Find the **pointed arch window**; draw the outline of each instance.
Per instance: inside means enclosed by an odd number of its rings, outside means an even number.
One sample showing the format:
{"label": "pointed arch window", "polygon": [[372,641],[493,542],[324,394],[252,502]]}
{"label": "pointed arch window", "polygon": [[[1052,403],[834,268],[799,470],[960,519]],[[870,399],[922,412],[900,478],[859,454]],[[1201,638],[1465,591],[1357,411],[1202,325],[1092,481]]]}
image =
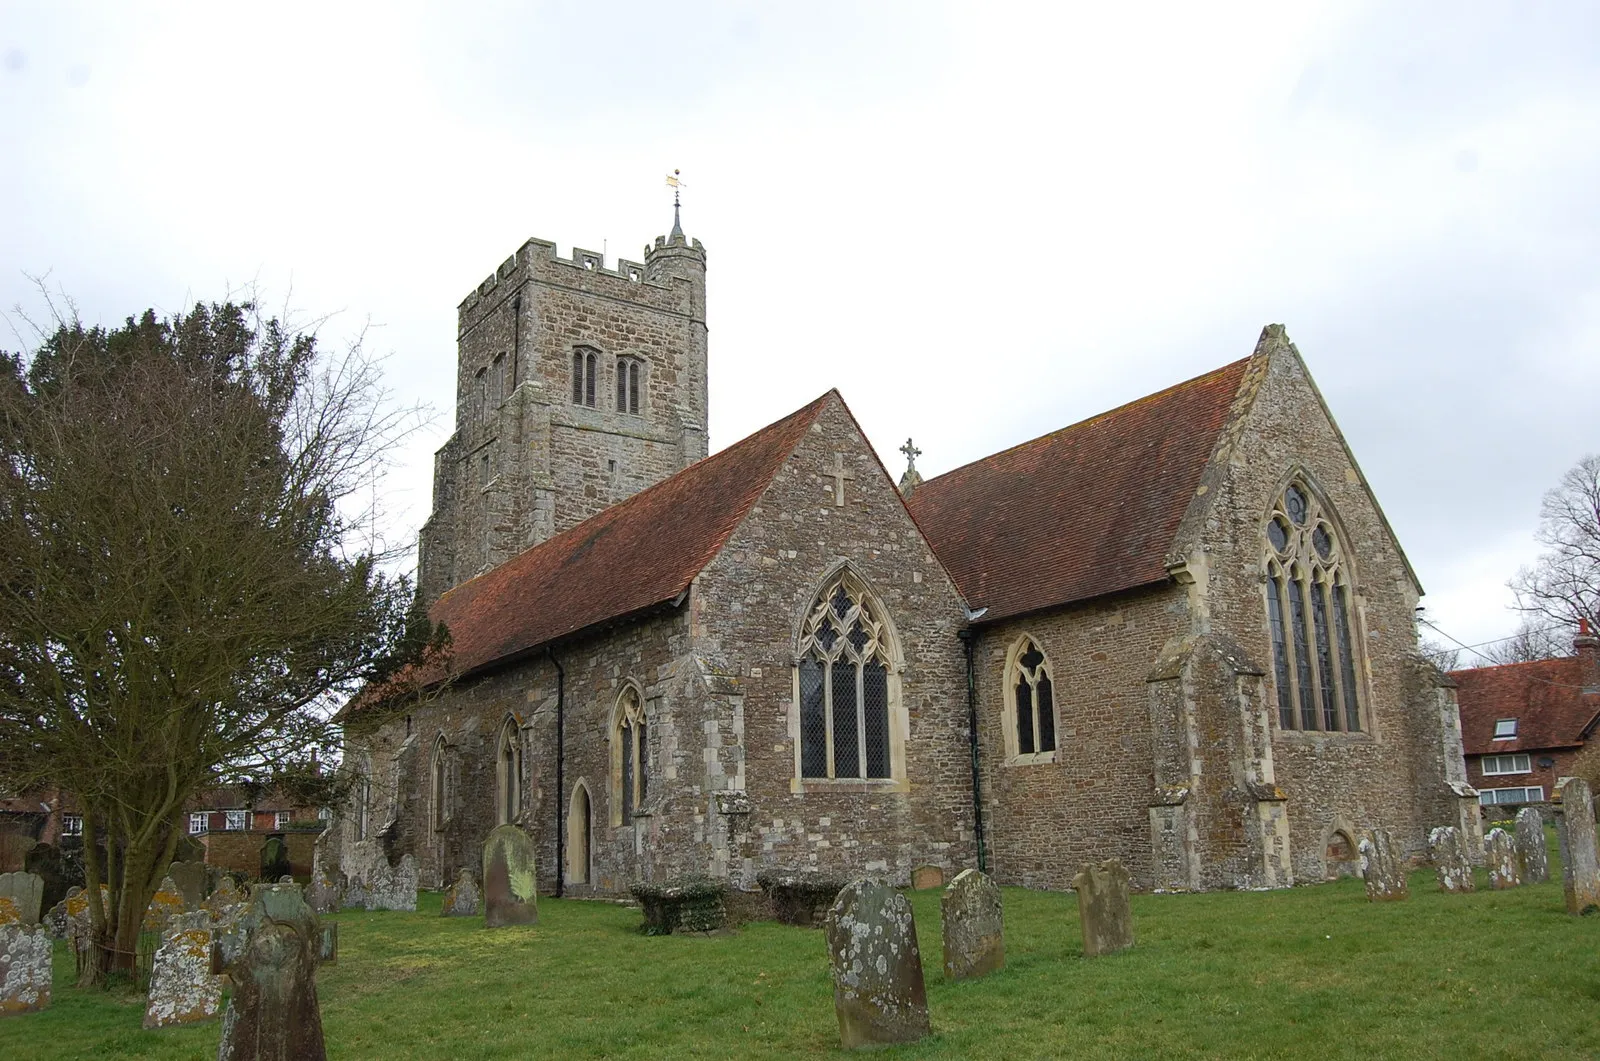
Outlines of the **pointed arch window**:
{"label": "pointed arch window", "polygon": [[595,407],[596,403],[599,356],[597,351],[589,347],[578,347],[573,350],[572,361],[572,403],[589,407]]}
{"label": "pointed arch window", "polygon": [[799,713],[799,771],[801,779],[889,779],[896,776],[896,753],[892,723],[898,684],[891,665],[890,631],[877,606],[856,579],[846,571],[830,583],[806,615],[798,647],[796,666]]}
{"label": "pointed arch window", "polygon": [[449,818],[449,801],[450,797],[446,743],[442,735],[435,741],[430,767],[430,801],[432,812],[432,824],[435,831],[443,830]]}
{"label": "pointed arch window", "polygon": [[496,763],[496,807],[498,824],[515,823],[521,813],[521,795],[523,784],[523,752],[519,726],[513,716],[507,719],[501,729],[498,741]]}
{"label": "pointed arch window", "polygon": [[1302,482],[1292,482],[1276,502],[1265,526],[1267,614],[1273,661],[1273,677],[1281,729],[1341,732],[1362,731],[1361,695],[1355,654],[1360,644],[1352,634],[1352,603],[1348,556],[1323,504]]}
{"label": "pointed arch window", "polygon": [[638,416],[642,407],[643,367],[640,359],[629,357],[618,358],[616,365],[616,411]]}
{"label": "pointed arch window", "polygon": [[630,825],[648,794],[648,742],[643,700],[637,687],[629,684],[619,697],[614,716],[612,732],[612,807],[611,816],[613,825]]}
{"label": "pointed arch window", "polygon": [[1034,638],[1025,636],[1016,643],[1008,656],[1005,674],[1007,711],[1004,728],[1006,737],[1008,761],[1016,764],[1054,761],[1056,748],[1054,689],[1049,664]]}

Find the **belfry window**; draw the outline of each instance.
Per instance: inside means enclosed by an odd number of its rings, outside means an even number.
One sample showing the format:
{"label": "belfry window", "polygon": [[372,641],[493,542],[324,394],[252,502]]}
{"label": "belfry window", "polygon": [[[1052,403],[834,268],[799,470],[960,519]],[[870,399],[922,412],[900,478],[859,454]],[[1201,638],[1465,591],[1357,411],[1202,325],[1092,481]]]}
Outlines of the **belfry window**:
{"label": "belfry window", "polygon": [[632,822],[648,793],[648,749],[646,721],[642,699],[637,688],[629,684],[624,690],[617,703],[612,734],[613,760],[612,778],[613,782],[612,821],[614,825],[628,825]]}
{"label": "belfry window", "polygon": [[1358,732],[1362,729],[1358,669],[1354,654],[1358,646],[1351,629],[1352,603],[1347,559],[1336,532],[1315,496],[1298,481],[1284,491],[1265,525],[1267,614],[1280,729]]}
{"label": "belfry window", "polygon": [[638,415],[641,409],[642,363],[636,358],[618,358],[616,365],[616,408],[618,412]]}
{"label": "belfry window", "polygon": [[598,352],[589,347],[578,347],[573,351],[572,368],[572,403],[592,407],[596,405],[598,364],[599,358]]}
{"label": "belfry window", "polygon": [[1047,660],[1033,639],[1025,636],[1013,649],[1008,659],[1006,671],[1007,706],[1006,731],[1008,757],[1014,761],[1040,762],[1053,760],[1056,747],[1054,699],[1054,689]]}
{"label": "belfry window", "polygon": [[797,654],[801,778],[833,778],[886,779],[892,776],[889,633],[876,608],[858,582],[847,573],[832,582],[815,603],[805,620]]}

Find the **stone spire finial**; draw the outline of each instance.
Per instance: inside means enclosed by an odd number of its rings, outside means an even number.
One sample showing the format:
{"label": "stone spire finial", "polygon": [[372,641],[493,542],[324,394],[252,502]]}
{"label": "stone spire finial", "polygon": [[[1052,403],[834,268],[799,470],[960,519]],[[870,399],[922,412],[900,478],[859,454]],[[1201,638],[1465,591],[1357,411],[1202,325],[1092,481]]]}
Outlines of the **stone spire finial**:
{"label": "stone spire finial", "polygon": [[680,178],[681,170],[675,169],[667,179],[667,185],[674,190],[674,222],[669,239],[681,241],[684,237],[680,221],[680,192],[682,185]]}
{"label": "stone spire finial", "polygon": [[912,439],[908,437],[904,445],[898,449],[907,457],[907,467],[899,482],[899,488],[903,496],[909,498],[913,493],[916,487],[922,483],[922,478],[915,468],[914,463],[916,457],[921,455],[922,451],[914,446]]}

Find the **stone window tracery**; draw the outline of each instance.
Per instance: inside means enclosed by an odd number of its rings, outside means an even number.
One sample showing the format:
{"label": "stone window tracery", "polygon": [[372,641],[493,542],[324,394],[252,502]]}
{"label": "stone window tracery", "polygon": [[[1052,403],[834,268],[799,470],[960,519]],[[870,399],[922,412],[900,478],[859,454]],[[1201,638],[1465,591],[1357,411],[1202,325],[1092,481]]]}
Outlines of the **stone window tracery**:
{"label": "stone window tracery", "polygon": [[647,726],[642,698],[637,687],[630,684],[623,691],[617,702],[612,729],[612,825],[630,825],[645,799],[648,791],[648,755]]}
{"label": "stone window tracery", "polygon": [[853,576],[846,572],[834,579],[817,599],[803,623],[796,662],[799,703],[799,770],[802,779],[887,779],[895,776],[891,728],[891,636],[877,605]]}
{"label": "stone window tracery", "polygon": [[616,411],[638,416],[642,407],[643,367],[641,362],[638,358],[625,357],[617,359],[616,370]]}
{"label": "stone window tracery", "polygon": [[499,824],[515,823],[521,812],[521,795],[523,783],[523,750],[516,718],[507,718],[501,729],[498,742],[496,775],[497,785],[497,818]]}
{"label": "stone window tracery", "polygon": [[1295,730],[1359,732],[1362,728],[1357,661],[1354,654],[1358,646],[1351,629],[1352,601],[1347,556],[1323,504],[1299,481],[1290,484],[1277,501],[1264,528],[1267,614],[1280,729]]}
{"label": "stone window tracery", "polygon": [[588,347],[578,347],[573,350],[572,367],[572,403],[589,407],[595,407],[596,403],[599,356],[597,351]]}
{"label": "stone window tracery", "polygon": [[1005,673],[1006,705],[1005,730],[1008,760],[1014,763],[1054,761],[1056,748],[1054,690],[1049,664],[1034,638],[1025,635],[1014,646],[1008,657]]}
{"label": "stone window tracery", "polygon": [[430,789],[433,827],[436,831],[444,828],[449,816],[448,768],[445,741],[442,734],[435,743],[430,768]]}

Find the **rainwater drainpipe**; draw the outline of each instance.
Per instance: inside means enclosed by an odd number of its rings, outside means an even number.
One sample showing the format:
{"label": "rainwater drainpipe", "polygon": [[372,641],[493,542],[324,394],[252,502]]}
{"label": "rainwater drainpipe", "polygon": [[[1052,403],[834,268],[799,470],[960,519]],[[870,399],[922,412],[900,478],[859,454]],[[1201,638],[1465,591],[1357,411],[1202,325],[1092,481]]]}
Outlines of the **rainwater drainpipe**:
{"label": "rainwater drainpipe", "polygon": [[988,872],[981,794],[979,739],[975,686],[974,642],[976,632],[969,626],[958,630],[957,635],[963,646],[966,668],[967,699],[974,822],[978,870],[986,874]]}
{"label": "rainwater drainpipe", "polygon": [[563,897],[565,872],[564,753],[564,670],[551,649],[547,649],[547,657],[556,670],[557,677],[556,732],[556,785],[557,789],[556,810],[557,815],[556,832],[556,875],[555,898]]}

